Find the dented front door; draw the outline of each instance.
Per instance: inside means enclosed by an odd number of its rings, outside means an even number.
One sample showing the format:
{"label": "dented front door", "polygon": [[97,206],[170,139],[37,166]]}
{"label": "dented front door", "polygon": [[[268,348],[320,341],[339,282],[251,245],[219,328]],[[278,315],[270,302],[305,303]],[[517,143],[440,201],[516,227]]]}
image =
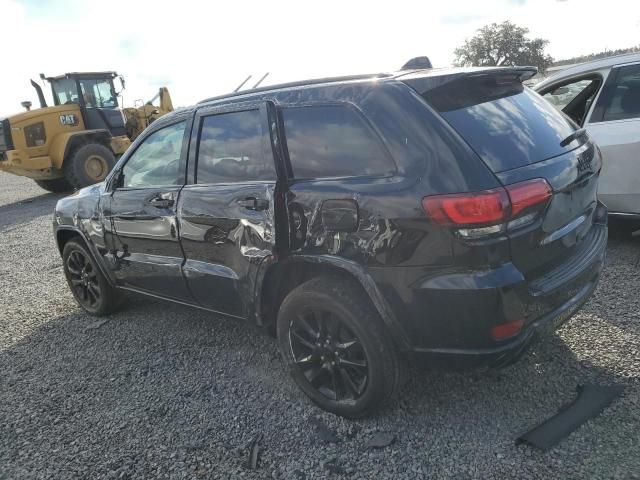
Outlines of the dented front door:
{"label": "dented front door", "polygon": [[263,102],[256,104],[246,104],[229,108],[207,108],[199,111],[194,122],[189,160],[193,174],[191,183],[183,188],[178,204],[178,218],[180,226],[180,238],[185,257],[183,272],[190,290],[198,303],[203,307],[245,319],[250,315],[249,307],[253,302],[254,285],[257,269],[262,262],[273,255],[275,244],[274,213],[274,196],[277,180],[276,170],[269,142],[266,107]]}

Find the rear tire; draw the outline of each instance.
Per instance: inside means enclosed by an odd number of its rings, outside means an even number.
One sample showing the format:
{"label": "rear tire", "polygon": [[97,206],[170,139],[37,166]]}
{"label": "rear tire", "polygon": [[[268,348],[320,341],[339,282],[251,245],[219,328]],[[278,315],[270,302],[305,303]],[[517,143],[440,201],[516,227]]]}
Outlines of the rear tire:
{"label": "rear tire", "polygon": [[113,287],[109,283],[100,270],[83,241],[76,239],[71,239],[65,245],[63,251],[63,264],[65,276],[70,289],[79,305],[90,314],[97,316],[102,316],[114,312],[123,304],[124,296]]}
{"label": "rear tire", "polygon": [[66,180],[76,189],[82,188],[102,181],[115,165],[116,161],[115,157],[112,151],[103,145],[95,143],[91,143],[82,146],[75,150],[69,158],[65,160],[63,168]]}
{"label": "rear tire", "polygon": [[73,188],[65,178],[57,178],[50,180],[35,180],[36,184],[42,188],[50,192],[55,193],[61,193],[68,192],[73,190]]}
{"label": "rear tire", "polygon": [[359,418],[369,415],[391,400],[399,388],[401,376],[399,355],[381,319],[368,298],[350,281],[337,276],[322,276],[307,281],[290,292],[281,305],[277,321],[277,336],[281,353],[294,380],[307,396],[322,409],[347,418]]}

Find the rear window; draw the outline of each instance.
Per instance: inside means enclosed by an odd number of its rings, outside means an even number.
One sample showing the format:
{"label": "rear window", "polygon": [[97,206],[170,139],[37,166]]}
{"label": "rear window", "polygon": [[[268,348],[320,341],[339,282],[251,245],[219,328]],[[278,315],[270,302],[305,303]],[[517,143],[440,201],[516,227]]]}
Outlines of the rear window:
{"label": "rear window", "polygon": [[395,166],[375,132],[367,125],[362,117],[351,107],[339,105],[318,105],[316,106],[290,107],[282,109],[286,141],[293,173],[296,178],[320,178],[387,174],[395,170]]}
{"label": "rear window", "polygon": [[577,128],[572,122],[536,93],[525,87],[518,81],[501,83],[498,78],[488,77],[454,81],[424,93],[424,97],[469,144],[495,173],[528,165],[559,155],[576,147],[576,141],[564,147],[559,144]]}

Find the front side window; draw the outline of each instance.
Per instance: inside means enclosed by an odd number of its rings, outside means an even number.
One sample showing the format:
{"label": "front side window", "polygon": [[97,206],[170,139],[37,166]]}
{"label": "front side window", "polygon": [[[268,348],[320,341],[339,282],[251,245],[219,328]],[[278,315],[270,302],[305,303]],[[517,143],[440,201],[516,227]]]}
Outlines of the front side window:
{"label": "front side window", "polygon": [[77,85],[75,79],[64,78],[52,81],[52,86],[55,100],[57,105],[62,105],[66,104],[79,103]]}
{"label": "front side window", "polygon": [[184,173],[180,168],[180,159],[186,122],[179,123],[165,127],[149,135],[130,157],[123,168],[121,186],[128,187],[160,186],[182,184],[184,180]]}
{"label": "front side window", "polygon": [[583,125],[584,121],[599,90],[602,83],[600,76],[593,76],[577,80],[554,88],[543,95],[544,98],[572,119],[579,125]]}
{"label": "front side window", "polygon": [[317,178],[374,175],[382,175],[391,173],[395,170],[395,166],[377,136],[354,109],[341,105],[319,105],[315,106],[291,107],[282,109],[283,114],[286,142],[293,174],[297,178]]}
{"label": "front side window", "polygon": [[595,79],[583,79],[572,83],[560,86],[544,94],[543,97],[561,111],[579,94],[596,81]]}
{"label": "front side window", "polygon": [[197,157],[196,183],[203,184],[244,182],[258,180],[273,180],[277,177],[272,157],[265,158],[262,147],[262,132],[260,114],[258,110],[248,110],[207,116],[203,118]]}
{"label": "front side window", "polygon": [[631,65],[626,67],[621,67],[617,73],[616,81],[612,94],[604,112],[603,121],[621,120],[625,119],[640,118],[640,65]]}
{"label": "front side window", "polygon": [[82,79],[80,82],[81,92],[87,107],[102,108],[114,108],[118,106],[116,95],[112,83],[111,79]]}

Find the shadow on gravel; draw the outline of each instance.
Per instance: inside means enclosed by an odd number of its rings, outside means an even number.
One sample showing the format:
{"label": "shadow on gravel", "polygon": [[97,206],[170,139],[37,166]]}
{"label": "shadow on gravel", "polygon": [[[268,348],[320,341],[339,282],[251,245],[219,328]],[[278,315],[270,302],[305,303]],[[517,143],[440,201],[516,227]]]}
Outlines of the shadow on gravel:
{"label": "shadow on gravel", "polygon": [[[501,369],[485,369],[473,371],[447,371],[431,369],[422,365],[412,365],[413,375],[403,393],[413,400],[413,404],[403,403],[414,414],[427,417],[433,413],[433,407],[441,414],[451,416],[451,420],[467,417],[470,421],[469,428],[496,426],[496,422],[508,424],[521,423],[526,427],[528,419],[543,420],[549,406],[547,399],[563,397],[570,399],[574,396],[577,384],[594,381],[605,384],[624,382],[611,372],[578,361],[572,351],[561,338],[554,334],[541,337],[515,364]],[[562,406],[562,401],[556,407]]]}
{"label": "shadow on gravel", "polygon": [[635,232],[640,231],[640,220],[633,220],[610,217],[608,221],[609,233],[609,240],[630,241],[636,241],[640,246],[640,237],[636,236],[632,236]]}
{"label": "shadow on gravel", "polygon": [[[516,364],[500,371],[448,373],[415,368],[399,400],[375,418],[351,422],[323,413],[305,399],[285,373],[274,341],[244,324],[176,306],[135,298],[122,312],[106,317],[105,324],[78,311],[52,320],[0,353],[0,465],[15,475],[26,478],[43,468],[58,475],[93,478],[111,475],[115,478],[150,478],[173,469],[181,461],[185,472],[199,468],[198,458],[209,458],[219,473],[243,468],[245,443],[260,431],[273,464],[295,461],[296,455],[314,457],[315,439],[307,424],[309,416],[322,416],[327,422],[383,429],[398,435],[399,449],[426,448],[427,435],[457,451],[474,451],[482,442],[512,449],[515,437],[557,412],[558,408],[574,397],[576,385],[587,382],[606,384],[619,382],[611,372],[578,362],[566,344],[557,336],[547,337]],[[357,459],[361,447],[343,444]],[[432,471],[437,473],[439,458],[430,458]],[[299,431],[296,437],[285,433]]]}
{"label": "shadow on gravel", "polygon": [[67,194],[59,194],[49,193],[40,195],[12,203],[0,206],[0,232],[8,230],[12,227],[26,223],[38,217],[48,214],[53,214],[53,210],[58,199],[61,198]]}

